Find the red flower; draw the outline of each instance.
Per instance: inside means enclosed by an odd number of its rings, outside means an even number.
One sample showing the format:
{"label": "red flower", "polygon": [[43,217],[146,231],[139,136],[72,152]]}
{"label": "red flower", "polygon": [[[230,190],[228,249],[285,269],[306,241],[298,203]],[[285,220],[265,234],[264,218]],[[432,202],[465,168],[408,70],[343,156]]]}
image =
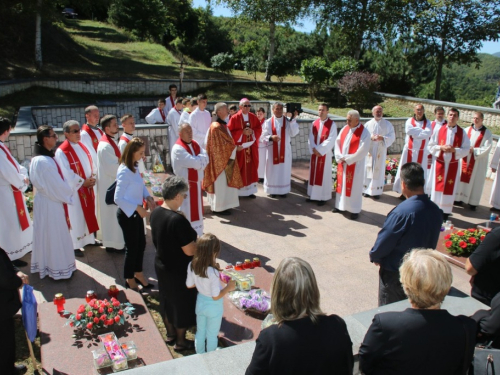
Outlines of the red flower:
{"label": "red flower", "polygon": [[480,238],[481,241],[483,241],[485,237],[485,235],[482,235]]}
{"label": "red flower", "polygon": [[123,311],[121,310],[119,310],[118,312],[118,316],[119,314],[120,316],[123,315]]}
{"label": "red flower", "polygon": [[119,316],[115,316],[114,320],[117,324],[120,320],[120,317]]}
{"label": "red flower", "polygon": [[98,324],[99,322],[99,318],[95,317],[94,318],[93,320],[95,324]]}
{"label": "red flower", "polygon": [[114,320],[112,319],[108,319],[110,320],[106,320],[106,325],[107,325],[109,326],[114,324]]}
{"label": "red flower", "polygon": [[108,313],[112,313],[113,312],[113,308],[109,307],[111,308],[108,308]]}
{"label": "red flower", "polygon": [[75,316],[76,320],[80,320],[81,318],[81,314],[76,314]]}
{"label": "red flower", "polygon": [[74,323],[72,322],[69,323],[70,327],[74,327]]}
{"label": "red flower", "polygon": [[93,324],[92,323],[88,323],[87,326],[88,329],[91,330],[93,326]]}
{"label": "red flower", "polygon": [[452,241],[446,241],[445,244],[446,247],[449,248],[452,246]]}
{"label": "red flower", "polygon": [[460,231],[459,230],[456,234],[459,236],[463,236],[464,234],[464,232]]}
{"label": "red flower", "polygon": [[467,243],[464,241],[460,241],[459,245],[461,248],[465,248],[467,247]]}
{"label": "red flower", "polygon": [[113,301],[112,305],[116,307],[120,305],[120,302],[116,300],[114,301]]}
{"label": "red flower", "polygon": [[477,243],[476,242],[476,238],[474,237],[470,237],[468,241],[473,244]]}
{"label": "red flower", "polygon": [[468,231],[474,233],[472,232],[476,232],[478,230],[474,228],[469,228]]}
{"label": "red flower", "polygon": [[91,311],[90,310],[87,314],[88,317],[92,317],[93,316],[93,312]]}
{"label": "red flower", "polygon": [[451,238],[451,234],[448,234],[444,236],[444,239],[447,240]]}
{"label": "red flower", "polygon": [[102,316],[101,314],[100,320],[105,321],[107,317],[104,313]]}
{"label": "red flower", "polygon": [[98,310],[100,314],[104,313],[104,308],[102,307],[101,306]]}
{"label": "red flower", "polygon": [[86,306],[82,305],[78,308],[77,313],[81,313],[80,314],[84,312],[85,311],[85,307]]}

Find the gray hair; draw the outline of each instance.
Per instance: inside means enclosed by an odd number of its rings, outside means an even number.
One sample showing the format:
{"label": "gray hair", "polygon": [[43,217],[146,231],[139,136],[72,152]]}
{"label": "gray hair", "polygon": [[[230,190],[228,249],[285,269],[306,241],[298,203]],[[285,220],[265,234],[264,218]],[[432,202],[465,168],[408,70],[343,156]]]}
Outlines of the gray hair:
{"label": "gray hair", "polygon": [[184,178],[177,176],[170,176],[163,182],[162,187],[162,196],[165,201],[173,200],[178,194],[188,192],[188,186],[187,182]]}
{"label": "gray hair", "polygon": [[181,124],[178,127],[178,133],[180,134],[181,131],[185,128],[189,126],[190,127],[192,126],[189,123],[185,122]]}
{"label": "gray hair", "polygon": [[97,106],[93,105],[89,105],[91,106],[86,107],[84,111],[85,114],[87,114],[95,110],[99,110]]}
{"label": "gray hair", "polygon": [[272,106],[273,111],[276,107],[276,106],[280,105],[280,106],[284,107],[284,104],[281,102],[274,102]]}
{"label": "gray hair", "polygon": [[349,112],[348,110],[347,116],[356,117],[358,119],[360,119],[360,115],[358,111],[356,110],[350,110]]}
{"label": "gray hair", "polygon": [[80,126],[79,122],[75,120],[67,120],[63,125],[63,132],[65,133],[69,133],[71,127],[75,125],[76,125]]}
{"label": "gray hair", "polygon": [[216,103],[214,107],[214,111],[217,115],[217,113],[221,108],[226,107],[227,109],[227,104],[223,102],[218,102],[220,103]]}

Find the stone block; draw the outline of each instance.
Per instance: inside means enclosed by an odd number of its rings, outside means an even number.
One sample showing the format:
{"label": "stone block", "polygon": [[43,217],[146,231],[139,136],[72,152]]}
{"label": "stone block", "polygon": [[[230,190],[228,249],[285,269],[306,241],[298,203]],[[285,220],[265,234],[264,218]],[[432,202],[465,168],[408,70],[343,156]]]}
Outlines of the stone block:
{"label": "stone block", "polygon": [[25,156],[24,151],[24,147],[19,147],[17,150],[17,155],[13,155],[15,156],[20,160],[22,161],[23,160]]}

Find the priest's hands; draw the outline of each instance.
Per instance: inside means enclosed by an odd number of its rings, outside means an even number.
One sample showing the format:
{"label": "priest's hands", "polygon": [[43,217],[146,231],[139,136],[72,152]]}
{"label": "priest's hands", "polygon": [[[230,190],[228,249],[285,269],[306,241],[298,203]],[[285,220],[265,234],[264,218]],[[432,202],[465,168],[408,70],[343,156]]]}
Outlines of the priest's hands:
{"label": "priest's hands", "polygon": [[238,147],[237,145],[237,150],[238,152],[244,149],[243,148],[240,144]]}
{"label": "priest's hands", "polygon": [[444,145],[440,146],[441,151],[445,152],[446,153],[453,153],[455,152],[455,148],[453,146],[449,145]]}
{"label": "priest's hands", "polygon": [[96,181],[96,179],[94,178],[89,178],[84,181],[83,186],[87,188],[89,187],[93,187],[95,185]]}
{"label": "priest's hands", "polygon": [[250,128],[246,128],[243,130],[243,134],[247,136],[249,136],[253,134],[253,130]]}
{"label": "priest's hands", "polygon": [[273,135],[270,137],[273,142],[278,142],[282,139],[277,135]]}
{"label": "priest's hands", "polygon": [[312,150],[314,155],[318,156],[316,157],[321,157],[322,155],[315,149],[317,148],[313,148],[313,150]]}
{"label": "priest's hands", "polygon": [[346,161],[347,160],[343,157],[339,159],[338,162],[339,163],[345,163]]}

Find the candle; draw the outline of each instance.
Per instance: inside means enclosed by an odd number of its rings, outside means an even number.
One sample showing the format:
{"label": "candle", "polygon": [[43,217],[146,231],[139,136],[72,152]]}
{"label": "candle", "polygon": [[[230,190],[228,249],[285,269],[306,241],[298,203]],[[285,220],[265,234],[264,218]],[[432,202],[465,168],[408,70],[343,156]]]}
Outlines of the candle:
{"label": "candle", "polygon": [[117,298],[118,294],[119,294],[119,290],[117,289],[116,285],[112,285],[109,287],[108,294],[110,298]]}
{"label": "candle", "polygon": [[86,295],[86,299],[85,297],[87,303],[88,303],[93,299],[97,299],[97,297],[94,291],[92,290],[88,290]]}
{"label": "candle", "polygon": [[256,267],[260,267],[261,265],[260,259],[258,257],[254,257],[253,260],[253,265],[254,269]]}
{"label": "candle", "polygon": [[236,270],[243,270],[242,262],[236,262],[236,264],[234,268]]}
{"label": "candle", "polygon": [[57,307],[57,311],[60,315],[64,310],[64,307],[65,299],[62,293],[58,293],[55,295],[54,302],[54,303]]}
{"label": "candle", "polygon": [[243,266],[243,269],[248,269],[253,268],[253,263],[249,261],[251,260],[249,259],[245,259]]}

